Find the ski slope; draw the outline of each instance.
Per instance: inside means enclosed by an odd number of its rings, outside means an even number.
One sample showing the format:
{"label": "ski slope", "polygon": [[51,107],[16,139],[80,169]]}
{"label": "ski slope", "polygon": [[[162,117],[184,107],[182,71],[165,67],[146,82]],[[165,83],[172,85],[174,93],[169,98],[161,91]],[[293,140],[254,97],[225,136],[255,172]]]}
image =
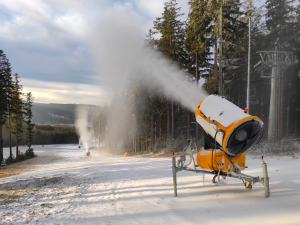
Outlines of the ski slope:
{"label": "ski slope", "polygon": [[[45,155],[55,152],[59,159],[34,171],[0,179],[0,189],[7,189],[14,188],[29,190],[14,201],[0,205],[0,224],[140,224],[219,224],[270,224],[274,225],[291,224],[300,224],[300,176],[299,169],[300,159],[285,159],[268,158],[264,159],[268,166],[270,181],[271,198],[265,198],[263,185],[256,183],[251,191],[247,191],[243,186],[242,181],[236,179],[222,180],[216,185],[212,184],[212,175],[206,175],[204,186],[201,175],[185,171],[177,173],[178,191],[178,198],[173,198],[173,189],[171,165],[171,158],[145,158],[113,157],[95,150],[91,152],[91,157],[84,157],[85,149],[78,149],[76,145],[54,145],[45,147],[35,146],[36,154]],[[247,168],[244,172],[249,175],[262,176],[262,163],[260,159],[246,159]]]}

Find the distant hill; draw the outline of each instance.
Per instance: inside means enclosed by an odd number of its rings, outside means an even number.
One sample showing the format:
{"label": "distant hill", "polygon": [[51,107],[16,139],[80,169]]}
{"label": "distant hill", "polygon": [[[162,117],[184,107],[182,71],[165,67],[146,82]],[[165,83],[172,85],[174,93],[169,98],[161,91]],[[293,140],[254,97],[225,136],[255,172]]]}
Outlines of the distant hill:
{"label": "distant hill", "polygon": [[52,103],[48,104],[40,103],[33,103],[32,109],[33,115],[33,123],[40,124],[45,124],[56,125],[60,124],[69,125],[73,126],[75,124],[76,108],[79,106],[84,106],[89,108],[89,122],[92,122],[93,114],[96,111],[94,110],[100,106],[91,105],[69,104],[60,104]]}

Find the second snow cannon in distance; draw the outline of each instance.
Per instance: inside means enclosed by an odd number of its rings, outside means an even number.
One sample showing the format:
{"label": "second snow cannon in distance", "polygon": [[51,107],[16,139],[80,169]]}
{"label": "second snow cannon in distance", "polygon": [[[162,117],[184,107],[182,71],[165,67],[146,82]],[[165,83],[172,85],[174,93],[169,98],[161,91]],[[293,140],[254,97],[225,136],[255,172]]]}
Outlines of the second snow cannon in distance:
{"label": "second snow cannon in distance", "polygon": [[[223,178],[230,177],[237,178],[242,180],[246,189],[251,191],[253,183],[260,182],[265,186],[265,196],[269,198],[269,186],[266,163],[263,162],[263,168],[264,178],[254,177],[241,173],[246,167],[245,163],[246,159],[246,151],[262,137],[263,131],[263,122],[257,117],[248,114],[248,109],[243,110],[234,104],[222,97],[217,95],[210,95],[200,102],[196,109],[195,114],[196,120],[203,128],[205,132],[205,140],[204,149],[199,150],[196,157],[197,165],[196,164],[190,146],[180,158],[176,167],[175,157],[172,158],[173,179],[174,187],[174,195],[177,196],[177,189],[176,174],[178,171],[185,170],[196,172],[196,173],[213,174],[213,181],[215,184],[215,178],[222,176]],[[185,165],[186,156],[190,156],[191,160],[189,164]],[[203,170],[195,169],[198,167]]]}

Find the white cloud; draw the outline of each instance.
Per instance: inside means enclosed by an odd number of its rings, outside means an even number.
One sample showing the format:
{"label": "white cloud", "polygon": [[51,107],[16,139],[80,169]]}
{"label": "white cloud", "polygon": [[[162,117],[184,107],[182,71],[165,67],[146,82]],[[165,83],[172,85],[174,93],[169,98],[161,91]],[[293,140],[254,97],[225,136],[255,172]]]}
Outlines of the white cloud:
{"label": "white cloud", "polygon": [[42,20],[49,19],[51,16],[51,8],[44,2],[46,1],[38,0],[25,0],[27,1],[21,0],[0,0],[0,5],[1,5],[14,13],[18,15],[22,15],[28,17],[28,16],[33,19],[36,20]]}
{"label": "white cloud", "polygon": [[[108,13],[115,14],[122,12],[131,15],[143,28],[140,35],[141,42],[150,28],[152,28],[154,19],[162,14],[165,0],[127,0],[123,1],[111,0],[86,0],[82,1],[68,0],[0,0],[0,38],[1,48],[10,60],[12,67],[13,73],[18,72],[22,80],[26,92],[32,90],[36,95],[36,102],[60,102],[70,103],[80,101],[80,103],[91,102],[95,104],[109,103],[112,94],[102,88],[96,90],[94,85],[99,65],[96,65],[94,57],[87,37],[93,33],[87,33],[89,27],[91,27]],[[187,1],[183,0],[178,0],[179,5],[187,17]],[[94,27],[100,32],[111,32],[108,28],[100,27]],[[60,82],[66,86],[65,90],[59,89]],[[39,84],[32,86],[32,84]]]}
{"label": "white cloud", "polygon": [[35,99],[34,101],[40,103],[67,103],[86,104],[99,105],[110,104],[112,97],[111,93],[104,89],[96,85],[80,84],[72,83],[50,82],[29,79],[23,78],[21,81],[21,85],[23,85],[23,93],[31,92]]}

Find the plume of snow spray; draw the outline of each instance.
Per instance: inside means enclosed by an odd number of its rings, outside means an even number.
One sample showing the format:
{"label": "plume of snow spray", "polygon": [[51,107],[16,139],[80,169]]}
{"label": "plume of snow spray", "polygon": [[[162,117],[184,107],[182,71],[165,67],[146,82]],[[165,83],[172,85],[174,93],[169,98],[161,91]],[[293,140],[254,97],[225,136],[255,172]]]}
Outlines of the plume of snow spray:
{"label": "plume of snow spray", "polygon": [[135,74],[143,74],[147,86],[153,90],[159,87],[164,96],[181,104],[193,112],[201,100],[207,96],[205,92],[196,86],[195,82],[190,82],[187,78],[187,72],[178,68],[175,64],[164,58],[161,54],[154,50],[149,48],[143,47],[143,39],[141,27],[134,16],[116,12],[112,13],[107,9],[107,13],[103,15],[96,27],[92,27],[93,31],[89,38],[98,61],[98,78],[100,85],[108,87],[115,91],[119,91],[123,89],[129,77]]}
{"label": "plume of snow spray", "polygon": [[[180,104],[190,110],[194,112],[200,101],[208,95],[197,86],[195,82],[191,82],[191,76],[186,71],[181,69],[157,51],[143,45],[143,39],[145,34],[141,28],[143,26],[138,23],[139,19],[127,14],[113,10],[106,10],[106,13],[102,14],[100,20],[93,20],[94,26],[89,27],[91,30],[87,32],[90,45],[96,57],[97,73],[97,78],[100,86],[110,89],[113,96],[115,92],[119,93],[127,89],[128,80],[140,80],[142,85],[137,84],[132,90],[136,88],[146,88],[150,93],[161,94],[169,101],[173,101]],[[145,108],[143,96],[138,96],[134,97],[135,105],[132,109],[132,104],[126,104],[126,99],[122,99],[123,96],[117,98],[115,104],[113,104],[108,115],[107,128],[107,141],[109,146],[112,150],[117,152],[133,141],[132,138],[137,135],[138,129],[139,117]]]}
{"label": "plume of snow spray", "polygon": [[93,132],[88,129],[88,112],[87,108],[82,106],[78,106],[76,112],[76,119],[75,124],[76,130],[87,152],[89,151],[89,142],[92,140],[93,136]]}

